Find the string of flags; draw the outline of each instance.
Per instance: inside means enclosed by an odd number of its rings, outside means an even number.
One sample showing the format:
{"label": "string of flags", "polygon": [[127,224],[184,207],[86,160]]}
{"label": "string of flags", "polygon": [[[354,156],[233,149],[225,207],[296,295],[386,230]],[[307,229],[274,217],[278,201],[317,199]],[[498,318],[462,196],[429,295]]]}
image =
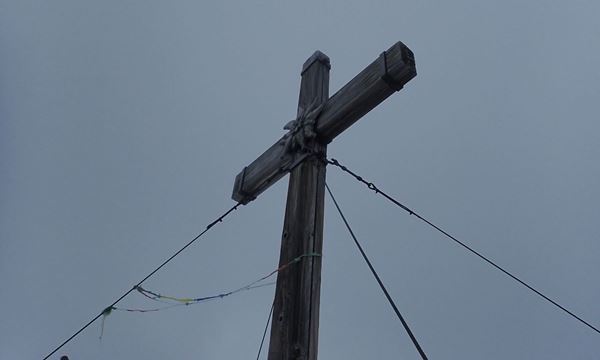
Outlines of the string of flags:
{"label": "string of flags", "polygon": [[241,292],[273,285],[277,282],[264,282],[277,273],[282,271],[292,265],[299,262],[304,258],[309,257],[320,257],[322,254],[312,253],[307,253],[299,256],[269,273],[241,287],[230,291],[208,296],[200,297],[178,297],[165,295],[146,289],[139,285],[135,287],[137,291],[148,299],[165,304],[164,306],[151,308],[129,308],[110,306],[103,310],[102,315],[100,339],[103,337],[105,318],[114,311],[133,312],[142,313],[155,312],[181,306],[187,306],[224,298]]}

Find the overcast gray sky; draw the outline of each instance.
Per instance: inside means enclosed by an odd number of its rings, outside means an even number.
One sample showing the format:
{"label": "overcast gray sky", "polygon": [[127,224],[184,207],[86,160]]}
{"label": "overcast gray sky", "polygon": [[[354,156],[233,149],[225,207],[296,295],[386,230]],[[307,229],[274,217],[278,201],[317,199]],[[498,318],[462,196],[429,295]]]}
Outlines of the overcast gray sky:
{"label": "overcast gray sky", "polygon": [[[0,285],[0,359],[40,359],[206,226],[213,218],[234,204],[230,196],[235,175],[283,134],[282,126],[295,116],[302,63],[318,48],[331,57],[331,95],[398,39],[415,52],[418,76],[332,143],[328,153],[595,325],[600,327],[600,235],[600,162],[599,119],[600,79],[600,4],[596,1],[320,1],[40,1],[0,1]],[[600,337],[431,229],[376,196],[334,168],[328,168],[328,180],[355,231],[430,359],[592,359],[600,357]],[[67,354],[72,359],[254,359],[275,288],[269,286],[214,302],[149,314],[114,313],[107,317],[102,341],[98,321],[52,357]],[[327,199],[319,350],[321,359],[419,358],[408,338],[364,265],[329,200]],[[232,289],[276,268],[288,181],[286,177],[252,203],[239,210],[144,284],[147,288],[171,295],[201,296]],[[134,292],[119,305],[126,307],[151,307],[156,305]]]}

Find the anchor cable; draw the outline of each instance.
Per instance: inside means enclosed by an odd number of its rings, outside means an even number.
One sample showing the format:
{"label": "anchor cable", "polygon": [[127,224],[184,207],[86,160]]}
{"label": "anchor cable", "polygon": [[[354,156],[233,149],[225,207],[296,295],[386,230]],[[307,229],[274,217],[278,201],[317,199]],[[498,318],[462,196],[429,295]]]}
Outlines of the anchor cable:
{"label": "anchor cable", "polygon": [[255,359],[259,360],[266,335],[272,316],[274,307],[274,301],[269,312],[268,318],[265,326],[260,344],[257,356],[257,358]]}
{"label": "anchor cable", "polygon": [[410,338],[423,360],[427,360],[427,357],[407,323],[399,311],[395,303],[391,297],[382,281],[364,251],[353,232],[340,207],[327,183],[326,182],[325,186],[338,212],[355,243],[361,254],[386,297]]}
{"label": "anchor cable", "polygon": [[335,166],[354,177],[358,181],[366,185],[369,189],[382,196],[407,212],[421,220],[439,232],[481,259],[530,290],[570,316],[599,334],[600,334],[600,330],[591,324],[575,314],[530,285],[496,263],[458,239],[447,232],[411,209],[401,203],[381,190],[375,185],[372,183],[367,181],[360,176],[350,170],[345,166],[341,165],[336,159],[326,159],[327,163]]}
{"label": "anchor cable", "polygon": [[211,223],[201,232],[152,271],[135,285],[98,314],[48,354],[43,360],[47,359],[68,343],[93,323],[98,319],[104,315],[117,304],[133,291],[138,289],[138,287],[162,268],[187,248],[206,233],[216,224],[223,221],[223,219],[239,207],[242,203],[238,203],[228,210]]}

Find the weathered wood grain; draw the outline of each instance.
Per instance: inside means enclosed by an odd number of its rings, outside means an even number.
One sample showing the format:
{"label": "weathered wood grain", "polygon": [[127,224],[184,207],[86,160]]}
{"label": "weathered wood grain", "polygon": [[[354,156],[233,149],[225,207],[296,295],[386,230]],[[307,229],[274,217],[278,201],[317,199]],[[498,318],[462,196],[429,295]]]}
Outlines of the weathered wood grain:
{"label": "weathered wood grain", "polygon": [[[296,359],[317,360],[318,344],[319,310],[321,270],[321,256],[308,256],[278,273],[269,351],[269,360],[289,360]],[[322,251],[325,181],[325,165],[319,160],[318,155],[325,155],[326,146],[313,139],[308,146],[313,156],[295,168],[290,176],[279,264],[284,265],[302,255],[320,255]],[[299,114],[316,100],[316,104],[325,102],[328,98],[329,78],[329,59],[318,51],[306,62],[302,72],[302,77],[298,108]]]}
{"label": "weathered wood grain", "polygon": [[[323,144],[328,143],[413,78],[416,74],[414,56],[411,50],[402,43],[398,42],[380,56],[343,87],[334,95],[326,101],[322,112],[317,120],[316,129],[319,141]],[[252,200],[303,161],[310,154],[298,153],[290,156],[284,152],[285,135],[248,166],[236,177],[232,196],[234,200],[245,204]],[[312,56],[305,65],[315,61]]]}
{"label": "weathered wood grain", "polygon": [[[416,68],[412,51],[402,43],[398,42],[380,56],[343,87],[327,101],[317,123],[317,133],[322,143],[329,143],[337,136],[378,105],[416,76]],[[391,85],[383,79],[386,77],[396,83]],[[384,69],[387,69],[387,75]]]}

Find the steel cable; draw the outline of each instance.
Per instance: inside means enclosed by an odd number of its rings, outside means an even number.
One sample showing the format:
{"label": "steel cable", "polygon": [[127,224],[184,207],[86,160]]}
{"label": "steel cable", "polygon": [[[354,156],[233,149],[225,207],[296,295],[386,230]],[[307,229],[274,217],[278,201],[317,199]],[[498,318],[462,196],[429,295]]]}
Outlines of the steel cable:
{"label": "steel cable", "polygon": [[596,333],[600,334],[600,330],[594,326],[544,294],[499,265],[450,234],[408,207],[404,205],[378,188],[377,186],[372,183],[367,181],[362,177],[358,175],[339,163],[336,159],[326,159],[327,163],[335,166],[339,168],[343,171],[353,176],[355,179],[364,184],[371,190],[387,199],[410,214],[413,215],[467,250],[480,258],[495,268],[516,281],[564,312],[596,332]]}
{"label": "steel cable", "polygon": [[338,212],[361,254],[379,285],[380,287],[397,316],[423,360],[427,360],[427,357],[404,318],[399,311],[395,303],[391,297],[382,281],[364,251],[353,232],[340,207],[327,183],[326,184],[326,188],[330,196],[333,201]]}
{"label": "steel cable", "polygon": [[205,229],[162,263],[135,285],[102,311],[63,342],[47,355],[43,360],[46,360],[83,331],[112,308],[133,291],[137,289],[143,283],[192,244],[207,232],[215,225],[223,220],[228,215],[239,207],[242,203],[237,203],[237,204],[224,213],[211,223],[207,225]]}

